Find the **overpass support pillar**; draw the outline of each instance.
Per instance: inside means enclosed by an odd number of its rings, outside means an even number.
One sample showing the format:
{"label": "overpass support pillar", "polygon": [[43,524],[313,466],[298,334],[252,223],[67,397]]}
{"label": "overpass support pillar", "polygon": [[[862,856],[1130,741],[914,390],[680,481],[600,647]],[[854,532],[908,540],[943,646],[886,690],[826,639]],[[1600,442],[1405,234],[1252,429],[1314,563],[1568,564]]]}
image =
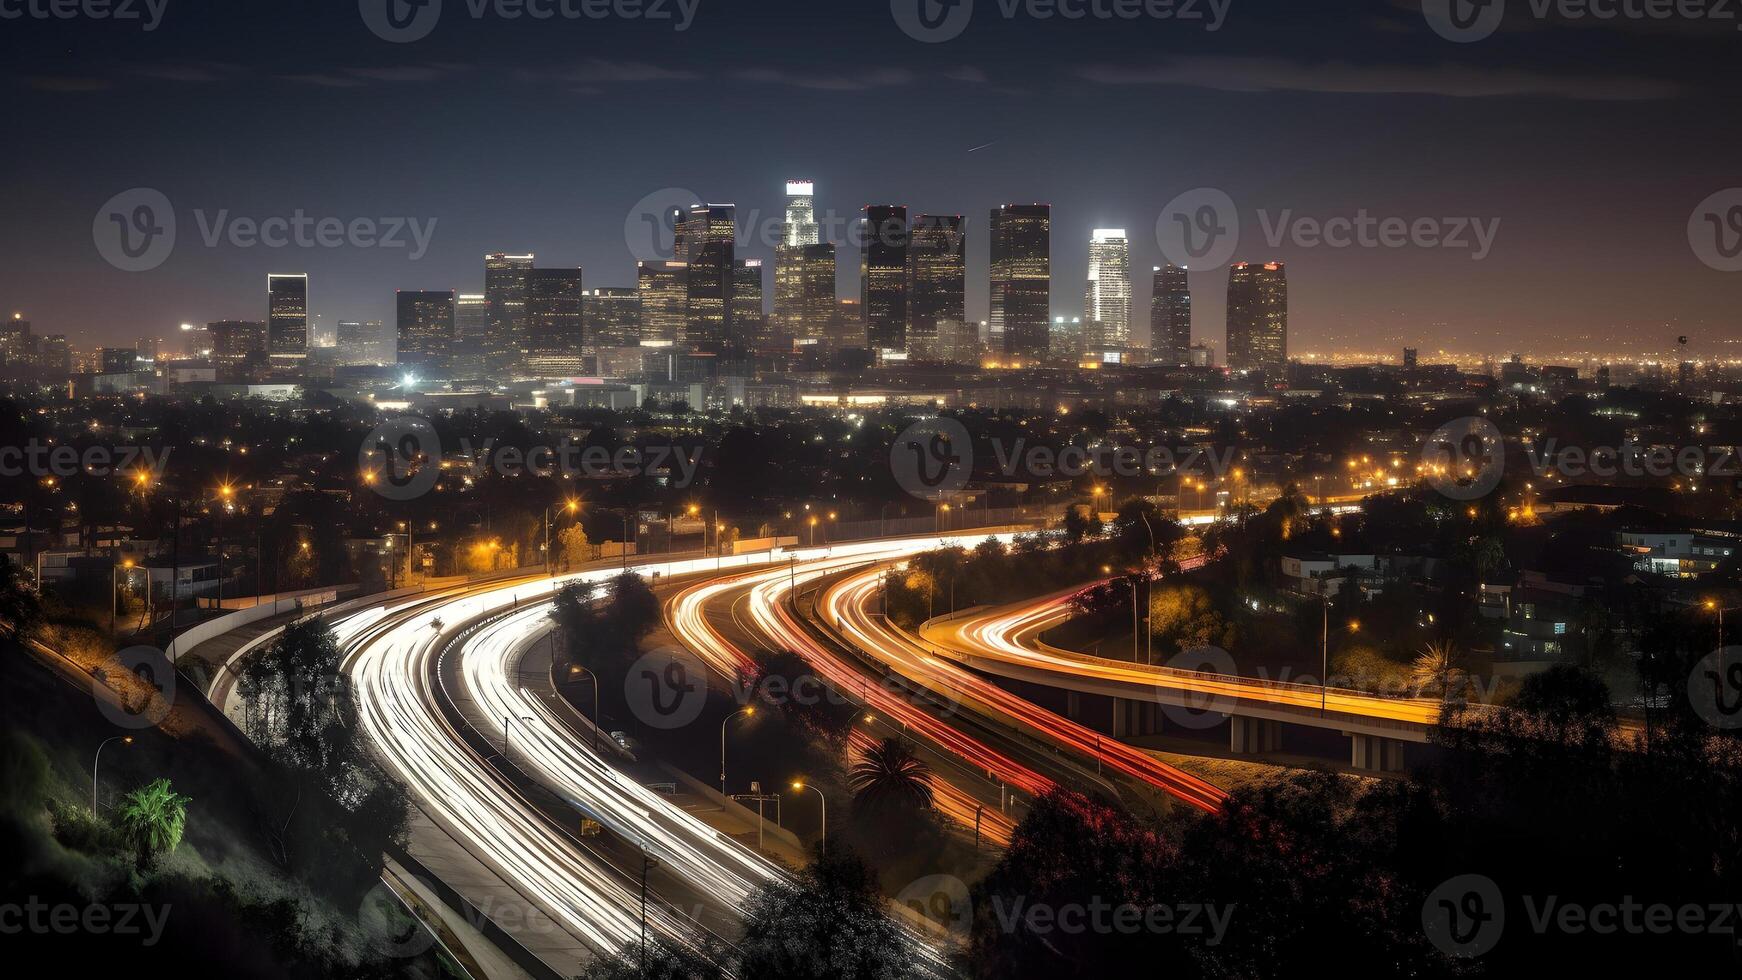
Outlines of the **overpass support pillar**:
{"label": "overpass support pillar", "polygon": [[1161,731],[1159,704],[1149,701],[1115,698],[1113,702],[1113,734],[1115,738],[1127,738],[1157,734]]}
{"label": "overpass support pillar", "polygon": [[1352,745],[1351,766],[1356,770],[1382,773],[1399,772],[1403,770],[1403,742],[1372,735],[1350,734]]}
{"label": "overpass support pillar", "polygon": [[1280,751],[1281,724],[1277,721],[1237,716],[1230,716],[1230,751],[1236,754],[1249,755]]}

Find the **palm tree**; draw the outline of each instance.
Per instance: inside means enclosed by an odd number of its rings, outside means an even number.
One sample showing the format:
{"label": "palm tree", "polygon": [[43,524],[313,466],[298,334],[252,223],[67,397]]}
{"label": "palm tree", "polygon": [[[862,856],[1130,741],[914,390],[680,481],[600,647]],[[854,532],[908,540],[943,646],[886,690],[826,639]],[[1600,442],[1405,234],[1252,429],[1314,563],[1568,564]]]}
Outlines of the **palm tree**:
{"label": "palm tree", "polygon": [[1460,656],[1454,645],[1448,641],[1429,644],[1413,663],[1411,670],[1412,682],[1416,689],[1425,695],[1431,693],[1442,697],[1449,696],[1450,692],[1463,688],[1467,673],[1457,665]]}
{"label": "palm tree", "polygon": [[124,837],[135,848],[137,867],[142,872],[150,868],[161,855],[173,852],[181,843],[186,823],[186,807],[191,800],[174,792],[168,779],[161,778],[126,795],[118,811],[118,821]]}
{"label": "palm tree", "polygon": [[855,793],[855,804],[867,810],[891,804],[905,804],[928,809],[933,803],[932,770],[916,756],[911,745],[903,740],[891,737],[870,748],[850,772],[849,781]]}

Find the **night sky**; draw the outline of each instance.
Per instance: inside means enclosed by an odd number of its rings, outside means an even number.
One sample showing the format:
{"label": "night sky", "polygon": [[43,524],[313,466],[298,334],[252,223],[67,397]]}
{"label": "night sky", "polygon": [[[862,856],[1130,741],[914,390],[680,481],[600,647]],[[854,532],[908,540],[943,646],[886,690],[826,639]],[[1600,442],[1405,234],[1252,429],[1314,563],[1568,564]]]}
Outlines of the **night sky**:
{"label": "night sky", "polygon": [[[1517,0],[1498,33],[1477,43],[1455,44],[1433,32],[1418,2],[1234,0],[1219,32],[1176,20],[1005,20],[998,0],[979,0],[968,29],[949,43],[921,44],[899,29],[888,0],[702,0],[690,30],[674,32],[673,21],[473,19],[464,0],[448,0],[433,34],[415,43],[388,44],[366,28],[357,0],[168,0],[162,24],[0,19],[8,142],[0,223],[0,305],[84,346],[170,334],[178,322],[264,318],[268,272],[309,272],[312,310],[326,319],[392,319],[395,288],[482,291],[486,251],[537,252],[540,265],[583,266],[588,287],[635,284],[624,219],[648,195],[678,187],[777,223],[787,177],[815,178],[820,212],[844,217],[873,202],[969,216],[969,316],[985,317],[986,212],[1000,202],[1053,204],[1054,314],[1080,315],[1090,230],[1124,226],[1133,238],[1134,318],[1146,336],[1149,268],[1162,261],[1154,226],[1166,203],[1194,187],[1221,188],[1242,210],[1241,258],[1289,262],[1293,352],[1421,346],[1466,351],[1666,350],[1684,333],[1704,355],[1742,339],[1742,273],[1710,269],[1689,245],[1689,217],[1709,194],[1742,185],[1738,22],[1541,23]],[[1270,247],[1256,213],[1500,220],[1492,254],[1473,262],[1469,250]],[[194,212],[235,216],[436,219],[428,255],[412,262],[408,249],[206,247]],[[93,241],[93,220],[108,199],[135,186],[159,189],[175,206],[176,251],[156,270],[126,274],[104,261]],[[1221,347],[1223,271],[1194,276],[1198,334]],[[857,257],[843,263],[842,295],[857,295]],[[772,249],[754,242],[740,253],[772,260]]]}

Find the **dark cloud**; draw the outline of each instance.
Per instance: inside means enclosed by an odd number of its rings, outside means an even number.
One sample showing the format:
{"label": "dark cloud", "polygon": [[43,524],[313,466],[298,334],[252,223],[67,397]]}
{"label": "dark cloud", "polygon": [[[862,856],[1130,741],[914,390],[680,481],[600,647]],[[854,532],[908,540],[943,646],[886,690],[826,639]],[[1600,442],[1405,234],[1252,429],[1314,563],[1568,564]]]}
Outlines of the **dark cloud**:
{"label": "dark cloud", "polygon": [[1517,69],[1498,69],[1451,64],[1415,66],[1393,65],[1361,65],[1337,61],[1313,63],[1262,57],[1187,56],[1148,66],[1088,66],[1077,73],[1088,81],[1110,85],[1173,85],[1236,92],[1272,92],[1285,91],[1344,94],[1397,94],[1465,98],[1516,96],[1598,101],[1647,101],[1673,98],[1683,93],[1682,86],[1672,81],[1624,76],[1564,75]]}

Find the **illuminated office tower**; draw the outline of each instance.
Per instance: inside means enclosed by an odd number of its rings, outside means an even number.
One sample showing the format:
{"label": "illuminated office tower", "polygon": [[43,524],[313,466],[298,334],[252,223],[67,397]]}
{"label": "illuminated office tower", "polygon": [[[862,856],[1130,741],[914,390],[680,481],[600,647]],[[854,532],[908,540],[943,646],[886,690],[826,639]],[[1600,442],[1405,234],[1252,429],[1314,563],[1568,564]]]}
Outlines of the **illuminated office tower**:
{"label": "illuminated office tower", "polygon": [[965,251],[964,218],[959,215],[935,215],[921,214],[914,220],[910,241],[911,283],[911,312],[906,348],[911,357],[928,360],[943,359],[947,331],[940,324],[959,324],[965,321]]}
{"label": "illuminated office tower", "polygon": [[786,186],[788,200],[780,242],[776,248],[775,287],[772,325],[774,333],[796,337],[800,335],[798,322],[802,300],[805,249],[820,243],[819,228],[815,221],[814,184],[809,181],[789,181]]}
{"label": "illuminated office tower", "polygon": [[864,241],[861,259],[861,304],[865,318],[866,346],[875,355],[885,352],[905,352],[908,318],[908,271],[909,231],[907,223],[907,209],[903,206],[880,205],[865,207]]}
{"label": "illuminated office tower", "polygon": [[450,365],[452,376],[456,378],[482,378],[489,374],[486,356],[486,342],[489,318],[486,294],[458,294],[455,301],[456,307],[455,338],[451,346]]}
{"label": "illuminated office tower", "polygon": [[802,246],[799,257],[799,291],[790,327],[795,343],[820,343],[829,336],[831,326],[837,315],[837,248],[832,242]]}
{"label": "illuminated office tower", "polygon": [[526,296],[528,277],[535,264],[535,256],[493,253],[486,256],[485,279],[485,293],[487,316],[484,350],[485,361],[490,372],[499,375],[512,371],[520,362],[526,349]]}
{"label": "illuminated office tower", "polygon": [[548,378],[578,375],[585,372],[584,346],[584,297],[582,269],[534,269],[528,272],[526,299],[527,341],[526,367],[531,376]]}
{"label": "illuminated office tower", "polygon": [[396,339],[398,363],[402,365],[419,366],[431,371],[444,372],[449,368],[455,334],[456,307],[454,291],[419,291],[401,290],[396,293],[397,321]]}
{"label": "illuminated office tower", "polygon": [[591,349],[635,347],[640,343],[640,295],[638,289],[609,287],[586,290],[583,308],[585,327],[586,346]]}
{"label": "illuminated office tower", "polygon": [[211,339],[214,360],[226,364],[239,365],[251,355],[264,355],[268,353],[268,327],[264,321],[217,321],[208,323],[207,329]]}
{"label": "illuminated office tower", "polygon": [[268,313],[268,330],[269,352],[273,366],[283,368],[299,368],[306,360],[308,343],[308,276],[304,274],[273,274],[268,277],[269,308]]}
{"label": "illuminated office tower", "polygon": [[1050,205],[1004,205],[992,211],[990,222],[990,333],[1000,340],[1005,356],[1028,360],[1043,358],[1047,353],[1050,318]]}
{"label": "illuminated office tower", "polygon": [[65,335],[44,335],[36,347],[37,368],[52,379],[71,373],[71,348]]}
{"label": "illuminated office tower", "polygon": [[731,300],[732,345],[740,350],[760,346],[770,346],[769,323],[764,307],[763,261],[759,259],[742,259],[734,261]]}
{"label": "illuminated office tower", "polygon": [[1130,344],[1131,287],[1129,261],[1129,242],[1123,229],[1097,229],[1093,232],[1089,253],[1088,279],[1085,297],[1085,343],[1092,348],[1125,348]]}
{"label": "illuminated office tower", "polygon": [[722,353],[733,336],[731,321],[731,297],[735,274],[735,206],[730,204],[696,204],[681,213],[677,228],[676,244],[677,260],[688,264],[686,319],[680,342],[693,350],[711,353]]}
{"label": "illuminated office tower", "polygon": [[1265,370],[1279,373],[1287,367],[1288,288],[1284,264],[1275,262],[1258,265],[1242,262],[1230,267],[1227,300],[1227,364],[1233,370]]}
{"label": "illuminated office tower", "polygon": [[1187,269],[1170,265],[1153,269],[1153,289],[1151,315],[1151,350],[1153,363],[1169,366],[1189,366],[1191,358],[1192,334],[1192,306]]}
{"label": "illuminated office tower", "polygon": [[673,261],[644,261],[638,263],[639,333],[641,343],[673,345],[682,342],[686,328],[688,263]]}

